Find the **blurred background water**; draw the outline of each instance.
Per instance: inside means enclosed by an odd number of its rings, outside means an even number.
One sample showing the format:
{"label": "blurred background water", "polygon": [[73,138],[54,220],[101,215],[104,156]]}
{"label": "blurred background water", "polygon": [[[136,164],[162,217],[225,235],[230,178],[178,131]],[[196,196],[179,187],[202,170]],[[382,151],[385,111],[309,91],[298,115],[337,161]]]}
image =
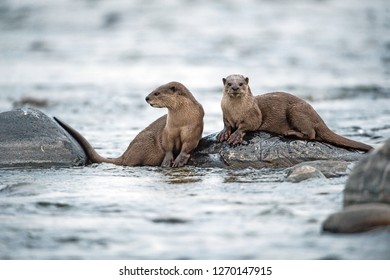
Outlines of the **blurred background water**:
{"label": "blurred background water", "polygon": [[[44,112],[59,117],[80,131],[102,155],[112,157],[120,155],[138,132],[164,113],[164,109],[151,108],[144,100],[145,96],[159,85],[175,80],[184,83],[202,104],[206,112],[204,135],[218,131],[223,128],[220,104],[223,77],[236,73],[248,76],[253,94],[280,90],[290,92],[308,100],[335,132],[375,146],[390,138],[390,6],[387,0],[358,1],[314,0],[289,1],[285,0],[169,1],[79,0],[0,0],[0,112],[20,106],[22,98],[29,97],[45,101]],[[327,215],[341,208],[342,192],[346,177],[309,181],[298,184],[283,182],[285,170],[239,170],[203,169],[188,167],[175,170],[145,167],[127,168],[103,164],[79,168],[38,170],[0,170],[0,259],[119,259],[123,258],[166,259],[230,259],[234,258],[307,259],[335,258],[350,259],[367,259],[390,258],[390,234],[386,229],[363,234],[337,236],[321,232],[320,225]]]}

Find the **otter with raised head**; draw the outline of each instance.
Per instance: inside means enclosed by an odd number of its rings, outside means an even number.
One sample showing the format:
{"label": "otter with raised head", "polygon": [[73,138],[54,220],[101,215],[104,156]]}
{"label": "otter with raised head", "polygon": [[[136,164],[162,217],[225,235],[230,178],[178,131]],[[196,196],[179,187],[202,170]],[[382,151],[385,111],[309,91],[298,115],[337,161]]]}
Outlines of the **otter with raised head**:
{"label": "otter with raised head", "polygon": [[242,143],[244,135],[248,132],[261,130],[286,136],[293,136],[303,140],[312,140],[324,142],[345,148],[368,151],[374,148],[363,143],[351,140],[341,136],[330,130],[325,123],[312,106],[302,99],[288,93],[282,92],[274,92],[256,96],[253,96],[249,86],[249,79],[241,75],[231,75],[223,79],[223,95],[221,103],[223,114],[224,128],[217,136],[217,141],[221,142],[226,141],[231,144],[237,144]]}
{"label": "otter with raised head", "polygon": [[55,118],[55,120],[79,142],[85,151],[91,163],[100,163],[104,162],[127,166],[142,166],[147,165],[151,166],[174,167],[180,167],[185,165],[190,157],[190,153],[195,149],[202,135],[203,129],[203,120],[204,112],[202,106],[185,86],[177,82],[171,82],[157,88],[146,97],[146,101],[153,107],[168,109],[168,114],[161,117],[152,123],[138,134],[129,145],[126,151],[119,158],[106,158],[99,155],[88,141],[77,131],[65,123]]}

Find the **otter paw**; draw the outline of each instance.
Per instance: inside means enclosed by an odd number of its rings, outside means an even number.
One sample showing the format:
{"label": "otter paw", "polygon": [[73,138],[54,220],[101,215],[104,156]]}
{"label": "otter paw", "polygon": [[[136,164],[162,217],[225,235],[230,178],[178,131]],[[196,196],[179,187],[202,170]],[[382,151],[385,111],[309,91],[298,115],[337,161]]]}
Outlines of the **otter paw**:
{"label": "otter paw", "polygon": [[236,132],[232,134],[227,141],[228,141],[228,143],[233,145],[240,144],[243,142],[243,137],[244,135],[240,133],[236,133]]}
{"label": "otter paw", "polygon": [[231,134],[229,130],[225,130],[225,129],[223,130],[218,134],[216,138],[217,140],[217,142],[223,142],[227,140],[228,140]]}
{"label": "otter paw", "polygon": [[169,154],[165,156],[161,164],[161,167],[171,167],[173,163],[173,155]]}
{"label": "otter paw", "polygon": [[165,161],[165,160],[161,163],[161,167],[171,167],[172,165],[172,161]]}
{"label": "otter paw", "polygon": [[172,167],[181,167],[185,165],[187,163],[190,156],[191,155],[187,155],[179,154],[179,155],[174,161],[172,165]]}

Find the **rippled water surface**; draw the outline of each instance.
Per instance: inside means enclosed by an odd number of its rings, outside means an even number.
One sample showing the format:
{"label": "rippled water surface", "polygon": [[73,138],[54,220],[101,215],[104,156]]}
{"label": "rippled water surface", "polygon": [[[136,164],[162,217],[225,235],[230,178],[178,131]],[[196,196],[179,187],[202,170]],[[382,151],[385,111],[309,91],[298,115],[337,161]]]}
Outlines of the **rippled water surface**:
{"label": "rippled water surface", "polygon": [[[288,91],[308,100],[335,132],[377,146],[390,136],[390,3],[386,0],[358,1],[347,0],[259,1],[116,1],[100,0],[14,1],[0,0],[0,112],[20,106],[21,98],[31,97],[48,102],[42,110],[50,115],[59,117],[79,130],[103,156],[115,157],[122,153],[137,133],[155,119],[165,113],[164,109],[151,108],[144,100],[145,96],[157,86],[173,80],[183,82],[203,105],[206,113],[204,135],[218,131],[223,127],[220,105],[222,77],[238,72],[249,77],[252,90],[255,94],[279,90]],[[362,234],[336,235],[321,232],[321,223],[329,214],[341,209],[343,187],[347,177],[309,180],[298,184],[284,182],[286,170],[239,170],[194,168],[166,169],[146,167],[128,168],[102,164],[68,169],[0,169],[0,259],[325,259],[390,259],[390,231],[385,229]]]}

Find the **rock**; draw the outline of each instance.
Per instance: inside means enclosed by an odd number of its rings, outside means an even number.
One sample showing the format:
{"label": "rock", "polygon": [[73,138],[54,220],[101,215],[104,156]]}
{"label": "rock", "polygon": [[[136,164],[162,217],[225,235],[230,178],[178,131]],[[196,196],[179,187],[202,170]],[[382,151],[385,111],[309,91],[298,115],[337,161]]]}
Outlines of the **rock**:
{"label": "rock", "polygon": [[346,176],[352,163],[350,162],[339,160],[319,160],[317,161],[313,161],[303,162],[293,166],[293,167],[287,169],[287,176],[286,181],[295,183],[300,182],[304,180],[315,178],[329,178],[342,176]]}
{"label": "rock", "polygon": [[[188,164],[201,167],[258,168],[281,168],[290,167],[299,163],[311,161],[357,161],[364,155],[360,152],[344,149],[320,142],[297,140],[263,132],[253,132],[247,134],[244,139],[244,144],[233,146],[226,143],[216,143],[216,133],[202,138],[197,148],[192,154]],[[6,167],[19,166],[31,167],[44,166],[65,166],[82,165],[86,163],[86,157],[80,145],[51,118],[36,109],[19,109],[0,114],[0,166]],[[325,174],[330,167],[323,164],[316,164],[323,169],[313,166]]]}
{"label": "rock", "polygon": [[60,126],[51,118],[38,110],[29,108],[24,108],[0,113],[0,167],[66,167],[82,165],[86,164],[86,156],[83,150],[77,142]]}
{"label": "rock", "polygon": [[290,171],[287,176],[286,181],[289,182],[297,183],[308,179],[319,178],[326,178],[319,170],[312,166],[306,165],[299,165],[301,166],[294,167],[290,169]]}
{"label": "rock", "polygon": [[19,100],[16,101],[15,100],[13,104],[14,108],[17,108],[25,106],[38,107],[40,108],[47,107],[49,103],[47,99],[41,99],[33,97],[24,97]]}
{"label": "rock", "polygon": [[365,156],[363,159],[358,162],[352,171],[348,179],[343,193],[344,197],[344,209],[328,217],[322,226],[323,230],[332,232],[341,233],[362,232],[376,228],[390,225],[390,139],[384,143],[382,147]]}
{"label": "rock", "polygon": [[390,139],[384,143],[382,147],[369,154],[360,161],[357,164],[351,173],[346,183],[346,186],[344,192],[344,206],[361,203],[380,202],[390,204]]}
{"label": "rock", "polygon": [[323,230],[326,231],[336,233],[354,233],[368,231],[376,228],[390,225],[390,205],[381,203],[366,203],[368,204],[363,204],[348,206],[342,211],[331,215],[327,218],[323,224]]}
{"label": "rock", "polygon": [[354,164],[353,163],[341,160],[316,160],[318,161],[313,161],[303,162],[296,165],[290,168],[289,172],[293,171],[290,169],[295,169],[301,166],[310,166],[316,169],[322,173],[326,178],[332,178],[336,177],[345,176],[350,172],[350,166]]}
{"label": "rock", "polygon": [[219,167],[242,168],[252,167],[255,168],[273,168],[290,167],[302,162],[322,160],[330,160],[350,162],[360,160],[364,154],[358,151],[350,150],[315,141],[307,141],[288,138],[282,136],[260,131],[258,132],[250,132],[245,135],[243,144],[232,146],[225,142],[221,143],[216,143],[216,133],[210,135],[202,138],[198,146],[194,151],[188,164],[203,167]]}

